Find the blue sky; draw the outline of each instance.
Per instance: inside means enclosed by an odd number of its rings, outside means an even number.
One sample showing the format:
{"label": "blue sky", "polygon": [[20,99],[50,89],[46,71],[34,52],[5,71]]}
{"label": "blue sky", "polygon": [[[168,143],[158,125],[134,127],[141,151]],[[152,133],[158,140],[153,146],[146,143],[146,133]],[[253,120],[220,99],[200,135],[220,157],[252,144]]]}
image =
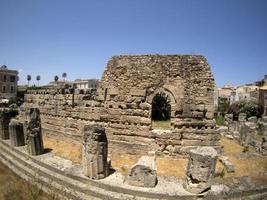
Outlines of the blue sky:
{"label": "blue sky", "polygon": [[68,75],[67,79],[72,80],[79,78],[100,78],[108,60],[112,55],[129,54],[201,54],[205,56],[211,66],[217,85],[231,84],[238,85],[253,82],[263,78],[267,71],[267,0],[104,0],[23,0],[0,0],[0,65],[4,64],[9,67],[20,71],[20,84],[27,84],[26,77],[28,73],[33,77],[32,84],[36,83],[35,78],[37,74],[41,76],[40,84],[45,84],[52,80],[55,74],[60,76],[65,71]]}

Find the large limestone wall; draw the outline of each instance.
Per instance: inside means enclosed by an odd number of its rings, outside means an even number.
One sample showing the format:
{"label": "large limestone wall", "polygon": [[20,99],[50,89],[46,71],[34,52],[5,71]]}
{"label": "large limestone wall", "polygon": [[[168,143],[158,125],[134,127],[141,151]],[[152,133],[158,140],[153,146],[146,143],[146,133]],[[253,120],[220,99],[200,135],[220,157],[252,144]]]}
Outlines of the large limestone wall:
{"label": "large limestone wall", "polygon": [[[45,132],[53,133],[58,136],[63,135],[68,136],[81,141],[82,131],[83,125],[96,122],[101,123],[105,126],[108,139],[110,143],[111,150],[134,152],[144,152],[150,150],[155,150],[159,153],[174,155],[182,154],[198,146],[217,146],[219,137],[214,128],[213,117],[213,99],[214,81],[206,60],[203,56],[193,56],[169,55],[165,56],[157,55],[144,55],[140,56],[115,56],[110,59],[105,70],[98,89],[88,94],[79,94],[77,89],[73,94],[71,90],[59,88],[28,91],[26,95],[26,101],[22,109],[21,116],[21,120],[23,120],[24,111],[30,106],[35,106],[39,107],[42,115],[42,126]],[[171,126],[170,130],[158,131],[160,130],[152,130],[151,123],[151,107],[152,99],[159,92],[164,92],[169,96],[171,105]]]}

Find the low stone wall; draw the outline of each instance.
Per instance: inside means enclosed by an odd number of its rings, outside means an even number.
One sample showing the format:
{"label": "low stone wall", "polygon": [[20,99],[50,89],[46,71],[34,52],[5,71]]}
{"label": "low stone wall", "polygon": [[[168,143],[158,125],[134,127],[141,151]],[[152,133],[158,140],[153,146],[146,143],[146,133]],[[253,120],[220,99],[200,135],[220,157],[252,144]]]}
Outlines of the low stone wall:
{"label": "low stone wall", "polygon": [[167,130],[153,130],[148,110],[139,108],[114,108],[106,107],[103,103],[92,100],[83,100],[86,95],[80,94],[75,94],[75,103],[77,100],[77,106],[73,107],[65,102],[71,101],[71,96],[68,94],[62,94],[58,93],[53,90],[49,90],[45,92],[36,90],[26,96],[26,101],[20,111],[20,120],[24,122],[26,110],[30,107],[39,107],[41,114],[43,132],[56,135],[57,137],[66,136],[81,142],[82,138],[82,129],[84,125],[97,122],[101,124],[105,127],[108,139],[110,142],[111,151],[117,150],[121,150],[127,153],[143,154],[148,151],[152,150],[162,155],[181,156],[186,156],[189,150],[201,146],[212,146],[218,149],[219,147],[218,141],[220,137],[215,129],[215,125],[213,121],[206,119],[195,119],[191,118],[185,119],[173,118],[171,121],[171,127]]}

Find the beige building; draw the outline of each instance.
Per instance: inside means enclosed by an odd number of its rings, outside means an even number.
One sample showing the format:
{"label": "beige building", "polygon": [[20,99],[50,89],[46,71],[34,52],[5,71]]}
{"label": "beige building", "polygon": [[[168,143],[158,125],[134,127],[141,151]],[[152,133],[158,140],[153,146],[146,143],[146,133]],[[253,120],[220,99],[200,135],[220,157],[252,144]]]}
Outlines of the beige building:
{"label": "beige building", "polygon": [[238,86],[236,89],[236,101],[245,100],[253,100],[258,101],[259,97],[259,86],[252,84],[248,84],[243,86]]}
{"label": "beige building", "polygon": [[99,83],[98,79],[86,79],[84,80],[80,79],[76,79],[74,82],[75,85],[77,89],[87,91],[85,90],[92,89],[97,89],[98,85],[98,81]]}
{"label": "beige building", "polygon": [[18,75],[18,71],[14,70],[10,70],[6,67],[8,66],[2,65],[0,69],[0,98],[5,98],[7,99],[16,98],[17,94],[17,89]]}

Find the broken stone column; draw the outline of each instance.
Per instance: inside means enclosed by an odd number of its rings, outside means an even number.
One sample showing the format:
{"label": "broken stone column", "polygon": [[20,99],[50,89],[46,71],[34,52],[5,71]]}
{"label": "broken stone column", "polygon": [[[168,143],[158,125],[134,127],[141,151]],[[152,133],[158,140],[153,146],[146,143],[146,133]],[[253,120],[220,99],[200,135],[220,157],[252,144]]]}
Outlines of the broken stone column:
{"label": "broken stone column", "polygon": [[198,194],[198,193],[202,193],[210,189],[213,179],[214,176],[217,157],[217,152],[214,148],[210,147],[199,147],[195,149],[194,149],[189,152],[189,161],[187,169],[187,175],[186,179],[184,183],[184,188],[190,192]]}
{"label": "broken stone column", "polygon": [[92,179],[101,179],[106,177],[109,173],[109,164],[107,160],[108,150],[108,143],[104,128],[99,125],[95,124],[93,125],[86,125],[84,126],[83,145],[82,156],[83,174],[88,177]]}
{"label": "broken stone column", "polygon": [[27,146],[28,153],[31,155],[39,155],[43,153],[43,142],[41,126],[40,112],[38,108],[29,108],[29,110],[27,112],[27,120],[25,123],[25,138]]}
{"label": "broken stone column", "polygon": [[9,124],[9,133],[11,146],[24,146],[25,144],[24,133],[23,128],[23,124],[17,120],[16,119],[12,119],[10,123]]}
{"label": "broken stone column", "polygon": [[126,177],[125,182],[129,184],[129,185],[141,187],[155,187],[157,183],[157,176],[156,165],[155,156],[142,156],[138,161],[130,170],[127,176]]}
{"label": "broken stone column", "polygon": [[0,131],[1,139],[5,140],[9,139],[9,137],[8,126],[11,118],[7,112],[5,111],[1,111],[0,114]]}

